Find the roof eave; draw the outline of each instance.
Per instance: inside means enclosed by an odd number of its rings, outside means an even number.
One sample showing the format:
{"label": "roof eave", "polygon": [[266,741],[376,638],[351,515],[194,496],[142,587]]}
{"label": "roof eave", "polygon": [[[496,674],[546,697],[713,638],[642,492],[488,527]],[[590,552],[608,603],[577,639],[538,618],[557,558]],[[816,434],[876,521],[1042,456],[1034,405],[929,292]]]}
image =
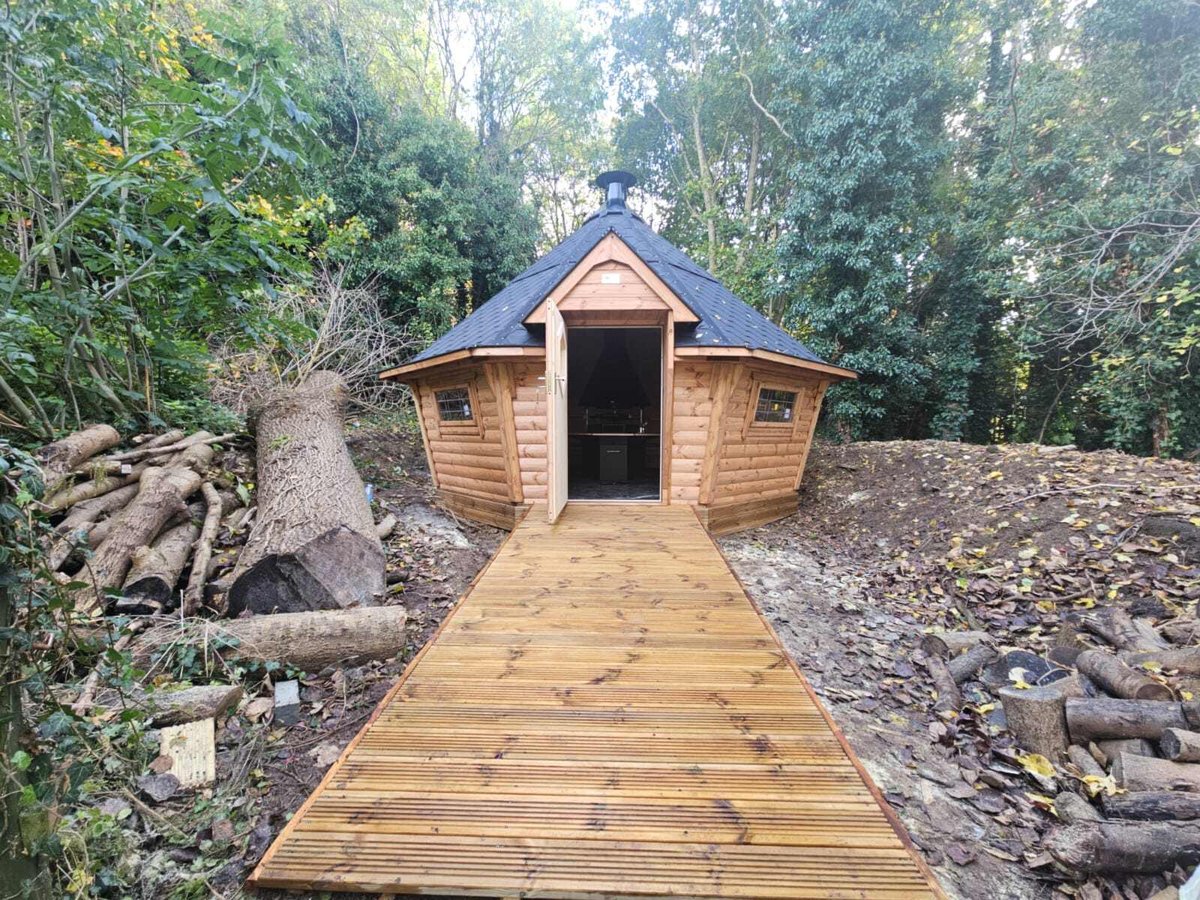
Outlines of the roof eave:
{"label": "roof eave", "polygon": [[750,358],[805,369],[831,378],[843,380],[857,380],[859,375],[856,371],[819,361],[809,360],[773,351],[743,347],[677,346],[675,350],[676,356],[697,357]]}
{"label": "roof eave", "polygon": [[383,371],[377,376],[382,380],[391,380],[408,381],[409,377],[445,365],[474,359],[519,358],[538,358],[546,356],[544,347],[517,346],[485,346],[453,351],[429,358],[412,362]]}

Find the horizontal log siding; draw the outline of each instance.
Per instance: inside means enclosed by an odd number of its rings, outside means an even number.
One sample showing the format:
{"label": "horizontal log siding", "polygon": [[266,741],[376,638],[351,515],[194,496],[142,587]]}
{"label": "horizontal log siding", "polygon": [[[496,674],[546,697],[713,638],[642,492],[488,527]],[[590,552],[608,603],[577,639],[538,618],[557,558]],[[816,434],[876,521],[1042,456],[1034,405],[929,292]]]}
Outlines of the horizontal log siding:
{"label": "horizontal log siding", "polygon": [[[421,410],[428,438],[430,456],[437,475],[437,483],[442,489],[478,497],[508,501],[509,497],[508,481],[501,442],[499,415],[496,399],[481,367],[464,370],[460,376],[441,376],[435,380],[421,382]],[[473,387],[478,408],[473,411],[482,429],[466,429],[441,423],[436,406],[436,391],[470,383]]]}
{"label": "horizontal log siding", "polygon": [[515,396],[513,402],[520,470],[525,501],[545,500],[547,496],[547,439],[546,406],[544,386],[545,365],[539,364],[519,364],[514,366]]}
{"label": "horizontal log siding", "polygon": [[709,361],[675,361],[671,480],[669,494],[669,503],[698,503],[702,469],[704,464],[709,422],[712,405],[711,388],[714,368]]}
{"label": "horizontal log siding", "polygon": [[[794,492],[798,475],[806,457],[812,422],[819,411],[822,389],[822,380],[783,372],[773,368],[745,367],[733,389],[724,423],[713,506],[742,503],[753,499],[788,495]],[[758,382],[797,392],[794,427],[784,428],[752,423],[746,427],[750,404],[756,403]]]}

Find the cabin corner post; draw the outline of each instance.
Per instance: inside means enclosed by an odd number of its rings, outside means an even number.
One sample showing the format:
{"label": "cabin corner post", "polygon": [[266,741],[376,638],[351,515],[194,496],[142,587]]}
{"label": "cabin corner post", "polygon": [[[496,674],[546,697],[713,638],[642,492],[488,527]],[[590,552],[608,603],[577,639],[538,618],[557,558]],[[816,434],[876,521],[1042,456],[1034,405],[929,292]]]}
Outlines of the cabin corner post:
{"label": "cabin corner post", "polygon": [[814,398],[811,422],[808,427],[805,445],[802,451],[799,465],[793,489],[798,491],[801,485],[808,458],[810,454],[825,393],[832,382],[828,379],[822,379],[814,390]]}
{"label": "cabin corner post", "polygon": [[713,504],[716,494],[721,453],[724,444],[723,424],[729,401],[735,384],[740,380],[742,365],[730,362],[713,362],[712,367],[713,374],[710,390],[712,400],[698,496],[699,504],[706,506]]}
{"label": "cabin corner post", "polygon": [[485,364],[485,375],[496,401],[499,424],[499,433],[509,490],[509,499],[518,505],[524,501],[514,410],[515,379],[511,363],[503,362],[490,362]]}
{"label": "cabin corner post", "polygon": [[434,459],[427,427],[425,421],[425,413],[421,387],[418,381],[409,382],[409,387],[412,395],[415,415],[421,437],[431,481],[435,489],[439,487],[439,481]]}

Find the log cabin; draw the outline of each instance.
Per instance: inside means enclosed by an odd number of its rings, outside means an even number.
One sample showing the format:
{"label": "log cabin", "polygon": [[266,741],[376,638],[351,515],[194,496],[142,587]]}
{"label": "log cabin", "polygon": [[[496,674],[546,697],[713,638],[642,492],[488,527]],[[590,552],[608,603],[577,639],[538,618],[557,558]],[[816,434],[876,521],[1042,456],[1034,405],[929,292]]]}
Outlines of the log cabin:
{"label": "log cabin", "polygon": [[658,234],[626,205],[633,175],[615,170],[596,179],[605,203],[573,233],[419,355],[380,376],[410,385],[438,502],[459,516],[508,529],[535,503],[553,523],[568,502],[638,502],[692,505],[711,533],[727,533],[786,517],[797,510],[799,487],[826,388],[856,373],[827,363],[726,289],[715,277]]}

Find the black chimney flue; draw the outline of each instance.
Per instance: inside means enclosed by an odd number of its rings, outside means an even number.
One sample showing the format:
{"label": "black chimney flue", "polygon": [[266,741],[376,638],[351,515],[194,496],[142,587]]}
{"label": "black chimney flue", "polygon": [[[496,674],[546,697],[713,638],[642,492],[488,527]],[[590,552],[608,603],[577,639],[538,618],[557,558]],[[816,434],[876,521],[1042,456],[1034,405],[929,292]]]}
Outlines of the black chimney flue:
{"label": "black chimney flue", "polygon": [[595,179],[595,184],[606,192],[606,205],[610,208],[624,208],[626,204],[627,190],[638,182],[636,176],[629,172],[618,170],[603,172]]}

